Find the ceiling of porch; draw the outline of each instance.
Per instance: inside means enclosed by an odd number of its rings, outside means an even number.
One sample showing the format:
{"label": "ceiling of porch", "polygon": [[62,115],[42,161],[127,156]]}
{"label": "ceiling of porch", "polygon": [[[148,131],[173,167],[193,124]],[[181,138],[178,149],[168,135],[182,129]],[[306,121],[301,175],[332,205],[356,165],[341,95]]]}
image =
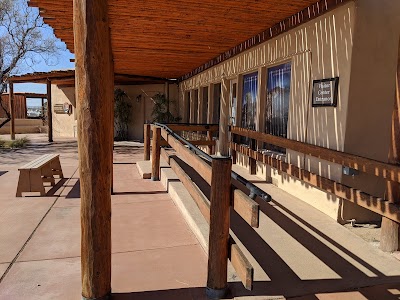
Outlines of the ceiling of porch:
{"label": "ceiling of porch", "polygon": [[[178,78],[244,41],[284,20],[317,2],[316,0],[270,0],[266,1],[252,0],[235,1],[231,0],[204,0],[200,1],[190,0],[158,0],[136,1],[109,0],[109,12],[112,44],[116,73],[169,78]],[[28,5],[40,8],[41,14],[47,24],[54,28],[56,36],[66,43],[68,48],[72,53],[74,48],[73,33],[73,0],[31,0]]]}

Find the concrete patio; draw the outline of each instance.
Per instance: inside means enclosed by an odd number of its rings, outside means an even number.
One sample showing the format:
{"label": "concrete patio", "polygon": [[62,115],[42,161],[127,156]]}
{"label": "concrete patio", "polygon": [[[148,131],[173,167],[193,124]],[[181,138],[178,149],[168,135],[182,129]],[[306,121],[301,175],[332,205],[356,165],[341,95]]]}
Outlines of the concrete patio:
{"label": "concrete patio", "polygon": [[[73,139],[58,140],[52,144],[47,144],[45,135],[34,135],[30,146],[26,149],[0,152],[0,299],[81,299],[80,267],[80,210],[77,144]],[[232,214],[231,228],[250,252],[244,250],[255,269],[254,291],[246,291],[232,272],[229,276],[231,293],[230,298],[255,300],[291,298],[298,299],[400,299],[400,262],[392,255],[384,253],[312,207],[269,184],[256,183],[274,197],[272,204],[261,205],[260,227],[254,231],[238,215]],[[205,299],[205,290],[207,270],[207,255],[176,205],[170,197],[162,183],[141,179],[135,163],[143,158],[143,146],[137,142],[116,143],[114,151],[114,193],[112,200],[112,277],[113,299]],[[15,198],[15,193],[18,177],[17,167],[45,153],[59,153],[66,180],[61,180],[53,189],[47,189],[47,197],[31,197]],[[235,171],[255,182],[259,182],[259,178],[250,175],[235,165]]]}
{"label": "concrete patio", "polygon": [[[80,267],[80,210],[78,165],[76,140],[59,140],[51,145],[45,142],[46,135],[37,135],[30,138],[33,144],[26,149],[0,153],[0,272],[2,276],[0,287],[0,299],[81,299]],[[143,157],[141,144],[129,143],[115,147],[114,162],[115,194],[112,199],[112,239],[112,282],[114,299],[203,299],[206,278],[207,260],[206,255],[160,182],[153,182],[140,179],[134,162]],[[62,180],[51,190],[47,189],[47,197],[31,197],[15,198],[15,193],[18,177],[17,167],[45,153],[59,153],[66,180]]]}

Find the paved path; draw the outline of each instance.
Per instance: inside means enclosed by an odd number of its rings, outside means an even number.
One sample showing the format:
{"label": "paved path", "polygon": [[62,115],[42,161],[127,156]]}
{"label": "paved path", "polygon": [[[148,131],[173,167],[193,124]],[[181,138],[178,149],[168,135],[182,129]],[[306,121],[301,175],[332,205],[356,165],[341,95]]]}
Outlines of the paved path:
{"label": "paved path", "polygon": [[[62,140],[52,145],[46,144],[44,135],[32,139],[36,144],[26,149],[9,152],[0,152],[0,276],[0,299],[14,300],[23,299],[80,299],[81,292],[80,275],[80,209],[78,163],[76,141]],[[172,201],[160,183],[140,179],[135,162],[143,157],[141,144],[130,143],[129,146],[117,146],[115,150],[114,167],[115,194],[112,199],[112,286],[115,299],[203,299],[206,280],[207,257]],[[47,197],[34,197],[14,198],[18,176],[17,167],[45,153],[61,153],[61,163],[67,180],[61,182],[47,193]]]}

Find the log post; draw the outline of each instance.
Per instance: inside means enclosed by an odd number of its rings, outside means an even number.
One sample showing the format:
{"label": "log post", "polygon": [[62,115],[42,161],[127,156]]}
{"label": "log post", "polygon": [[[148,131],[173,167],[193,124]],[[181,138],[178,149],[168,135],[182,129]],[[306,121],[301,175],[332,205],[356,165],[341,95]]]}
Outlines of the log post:
{"label": "log post", "polygon": [[9,107],[11,119],[10,122],[10,132],[11,140],[15,140],[15,111],[14,92],[14,87],[12,82],[10,82],[9,85]]}
{"label": "log post", "polygon": [[152,172],[151,179],[154,181],[158,181],[160,178],[160,154],[161,150],[160,146],[161,142],[161,128],[157,126],[152,126],[153,135],[152,140]]}
{"label": "log post", "polygon": [[151,131],[151,125],[149,124],[144,124],[144,159],[145,161],[149,161],[150,159],[150,147],[151,135],[150,137]]}
{"label": "log post", "polygon": [[108,14],[108,0],[73,0],[73,16],[76,65],[76,88],[78,119],[78,148],[80,166],[81,216],[81,265],[82,299],[109,299],[111,292],[111,173],[112,169],[111,160],[112,155],[114,94],[114,76]]}
{"label": "log post", "polygon": [[48,78],[47,80],[47,106],[48,132],[48,140],[49,142],[53,142],[53,131],[52,112],[52,101],[51,86],[51,82]]}
{"label": "log post", "polygon": [[[394,164],[400,164],[400,113],[399,109],[400,105],[400,43],[399,46],[399,50],[397,70],[396,81],[396,94],[394,108],[392,116],[392,125],[391,144],[389,151],[388,162]],[[387,252],[392,252],[400,250],[400,229],[399,231],[400,224],[382,216],[380,248],[380,250]],[[400,202],[400,183],[391,181],[387,181],[387,199],[389,202],[399,204]]]}
{"label": "log post", "polygon": [[229,85],[230,83],[228,79],[222,78],[221,84],[220,113],[219,131],[218,148],[219,155],[224,156],[229,156],[229,144],[228,146],[229,138],[228,130],[229,122]]}
{"label": "log post", "polygon": [[212,163],[211,193],[210,204],[210,223],[209,244],[208,267],[208,272],[206,293],[209,299],[221,299],[226,295],[227,289],[227,274],[228,252],[229,230],[230,223],[229,212],[231,193],[231,168],[232,166],[231,159],[227,157],[213,158]]}
{"label": "log post", "polygon": [[41,113],[42,121],[42,125],[44,125],[44,117],[43,119],[44,115],[44,98],[41,98]]}

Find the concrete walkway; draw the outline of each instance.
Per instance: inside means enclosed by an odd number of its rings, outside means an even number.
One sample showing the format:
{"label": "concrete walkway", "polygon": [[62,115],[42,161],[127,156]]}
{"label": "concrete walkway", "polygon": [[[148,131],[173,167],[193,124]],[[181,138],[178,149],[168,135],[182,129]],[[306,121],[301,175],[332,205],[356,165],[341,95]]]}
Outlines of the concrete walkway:
{"label": "concrete walkway", "polygon": [[[45,142],[46,135],[36,135],[31,138],[34,144],[22,150],[0,152],[0,274],[0,300],[35,299],[80,299],[81,294],[80,271],[80,209],[78,163],[76,141],[66,139],[57,141],[51,145]],[[141,180],[134,163],[144,155],[140,144],[129,143],[116,146],[114,155],[114,188],[115,194],[112,198],[112,277],[113,299],[204,299],[204,288],[206,281],[207,258],[205,253],[163,187],[160,182]],[[55,188],[49,189],[46,197],[31,197],[15,198],[19,166],[45,153],[60,153],[62,168],[67,179],[59,182]]]}

